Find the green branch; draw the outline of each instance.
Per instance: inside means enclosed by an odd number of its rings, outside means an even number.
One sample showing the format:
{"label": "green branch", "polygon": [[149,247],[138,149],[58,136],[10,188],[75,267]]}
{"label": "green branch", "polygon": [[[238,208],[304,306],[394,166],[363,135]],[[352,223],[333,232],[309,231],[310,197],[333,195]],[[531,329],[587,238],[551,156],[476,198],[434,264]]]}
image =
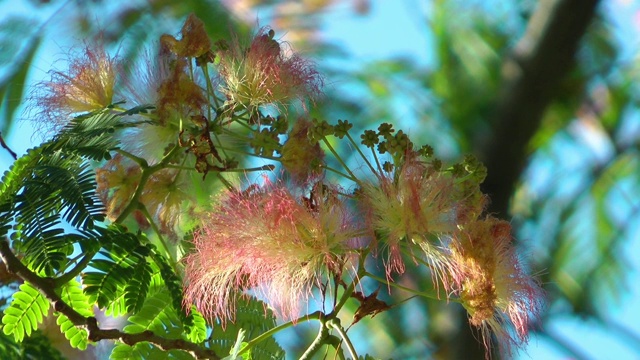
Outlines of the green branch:
{"label": "green branch", "polygon": [[61,286],[67,283],[79,275],[88,265],[93,258],[97,252],[89,252],[83,257],[81,261],[77,263],[75,267],[59,277],[55,279],[55,287]]}
{"label": "green branch", "polygon": [[366,163],[374,175],[375,173],[376,175],[376,170],[374,169],[372,165],[361,150],[359,146],[350,135],[347,131],[346,135],[348,139],[356,150]]}
{"label": "green branch", "polygon": [[321,138],[325,144],[330,151],[334,156],[334,157],[342,166],[348,173],[349,175],[347,178],[357,183],[359,183],[358,179],[353,173],[343,160],[325,137]]}
{"label": "green branch", "polygon": [[352,359],[358,359],[358,356],[353,345],[345,331],[342,327],[340,323],[339,319],[335,318],[328,321],[327,324],[330,327],[334,328],[338,333],[342,339],[345,344],[350,355]]}
{"label": "green branch", "polygon": [[319,328],[318,334],[314,340],[300,358],[300,360],[306,360],[311,359],[320,348],[325,345],[329,334],[328,330],[329,330],[325,323],[324,319],[320,319],[321,323],[320,330]]}
{"label": "green branch", "polygon": [[158,163],[152,166],[145,166],[141,165],[142,171],[141,177],[138,185],[134,194],[127,205],[122,212],[115,221],[115,223],[122,223],[127,217],[131,212],[138,208],[138,200],[142,194],[147,181],[152,174],[166,167],[166,166],[178,150],[180,147],[176,145],[168,154],[164,156],[162,160]]}
{"label": "green branch", "polygon": [[302,322],[313,320],[317,320],[321,319],[323,315],[321,311],[317,311],[313,313],[299,318],[293,321],[288,322],[280,325],[269,330],[257,337],[247,343],[238,353],[238,355],[242,355],[259,343],[267,339],[278,332],[290,327],[297,323]]}
{"label": "green branch", "polygon": [[[398,284],[392,281],[387,280],[367,272],[364,275],[383,284],[408,292],[412,294],[430,299],[441,300],[440,296],[439,296],[437,291],[418,291]],[[449,298],[448,301],[458,302],[460,301],[454,298]]]}

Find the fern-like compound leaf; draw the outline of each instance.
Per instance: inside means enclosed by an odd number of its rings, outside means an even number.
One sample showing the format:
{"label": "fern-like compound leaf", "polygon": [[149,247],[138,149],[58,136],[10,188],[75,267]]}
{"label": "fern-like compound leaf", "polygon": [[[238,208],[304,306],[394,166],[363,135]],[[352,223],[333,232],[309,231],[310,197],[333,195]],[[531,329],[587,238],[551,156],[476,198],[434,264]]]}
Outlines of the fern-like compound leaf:
{"label": "fern-like compound leaf", "polygon": [[[219,325],[214,327],[214,335],[211,341],[211,347],[216,353],[223,354],[229,353],[236,342],[239,331],[245,331],[245,341],[250,341],[263,333],[276,326],[275,315],[267,308],[263,302],[253,297],[247,297],[241,296],[237,299],[236,308],[236,321],[232,323],[227,323],[224,329]],[[251,349],[252,359],[257,360],[267,360],[284,359],[285,352],[278,344],[273,337],[271,337],[261,342]]]}
{"label": "fern-like compound leaf", "polygon": [[3,327],[3,331],[5,335],[13,334],[14,338],[17,342],[21,342],[26,336],[30,336],[31,334],[43,320],[43,317],[47,315],[50,305],[49,301],[35,288],[27,282],[20,285],[20,290],[13,295],[13,299],[9,307],[4,311],[4,315],[2,319]]}
{"label": "fern-like compound leaf", "polygon": [[150,330],[157,334],[162,334],[162,336],[171,339],[177,339],[182,338],[183,332],[183,326],[177,313],[171,304],[171,298],[167,289],[163,288],[148,297],[143,305],[142,309],[136,314],[129,318],[130,325],[125,326],[124,331],[128,333],[138,333]]}
{"label": "fern-like compound leaf", "polygon": [[183,351],[177,350],[173,350],[166,352],[151,344],[146,342],[142,342],[135,345],[136,346],[131,346],[121,343],[116,345],[111,354],[109,360],[193,360],[194,358],[189,354]]}
{"label": "fern-like compound leaf", "polygon": [[152,270],[148,262],[144,258],[140,258],[139,264],[134,268],[133,273],[135,274],[129,282],[124,291],[124,299],[126,311],[132,314],[139,312],[143,305],[147,295],[151,281]]}
{"label": "fern-like compound leaf", "polygon": [[[75,279],[63,285],[60,291],[60,296],[62,300],[76,311],[86,317],[94,316],[92,309],[92,304],[87,296],[83,292],[79,283]],[[57,323],[60,327],[61,331],[70,342],[71,346],[83,350],[85,350],[88,344],[88,335],[86,330],[78,328],[63,314],[58,314]]]}

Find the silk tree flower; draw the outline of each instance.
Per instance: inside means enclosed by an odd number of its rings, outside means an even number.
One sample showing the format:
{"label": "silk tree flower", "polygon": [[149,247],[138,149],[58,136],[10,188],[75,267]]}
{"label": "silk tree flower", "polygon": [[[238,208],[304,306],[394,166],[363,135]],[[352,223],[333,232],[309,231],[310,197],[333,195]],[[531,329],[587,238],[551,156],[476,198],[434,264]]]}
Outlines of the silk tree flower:
{"label": "silk tree flower", "polygon": [[236,40],[224,47],[216,53],[219,59],[218,70],[221,80],[220,91],[226,96],[228,104],[234,107],[238,106],[252,111],[263,105],[271,104],[286,105],[296,99],[303,101],[308,98],[313,98],[320,94],[323,83],[322,78],[311,62],[294,53],[285,49],[284,45],[273,39],[274,31],[263,28],[256,35],[247,50]]}
{"label": "silk tree flower", "polygon": [[121,155],[117,154],[103,166],[96,170],[97,187],[96,191],[106,208],[106,213],[108,218],[113,221],[120,215],[137,189],[141,176],[141,170],[139,166]]}
{"label": "silk tree flower", "polygon": [[429,263],[434,277],[444,280],[449,279],[442,274],[448,267],[446,258],[441,250],[440,235],[453,233],[456,228],[456,213],[457,203],[454,194],[454,182],[452,178],[438,171],[431,166],[421,161],[415,156],[409,155],[403,166],[393,174],[378,174],[377,181],[363,184],[362,193],[367,223],[370,229],[379,235],[378,239],[388,251],[388,258],[385,262],[386,275],[389,279],[393,273],[403,274],[405,270],[405,265],[400,247],[406,246],[415,255],[414,249],[425,254],[423,258]]}
{"label": "silk tree flower", "polygon": [[185,210],[191,204],[195,202],[192,196],[188,191],[191,185],[186,177],[187,172],[170,169],[164,169],[152,174],[145,185],[139,201],[144,204],[146,208],[159,224],[161,229],[164,233],[172,235],[178,232],[177,225],[180,225],[184,217]]}
{"label": "silk tree flower", "polygon": [[301,303],[308,302],[314,287],[322,288],[322,283],[328,278],[341,275],[347,270],[353,267],[352,250],[360,233],[355,227],[348,209],[338,197],[335,190],[327,190],[322,194],[313,194],[308,198],[296,195],[281,183],[268,182],[262,186],[253,185],[244,191],[235,191],[228,194],[222,199],[220,205],[204,219],[201,230],[194,236],[194,252],[186,257],[185,282],[185,302],[188,307],[191,303],[209,319],[218,319],[223,323],[235,320],[235,300],[237,295],[247,291],[264,298],[278,317],[287,320],[294,320],[299,316]]}
{"label": "silk tree flower", "polygon": [[187,64],[184,59],[179,59],[173,54],[167,51],[161,51],[156,54],[147,52],[131,72],[122,78],[122,85],[116,90],[119,97],[137,105],[155,105],[155,113],[135,116],[135,121],[140,123],[136,126],[125,130],[122,136],[123,149],[145,159],[152,164],[157,162],[166,154],[167,146],[176,142],[179,135],[181,122],[186,125],[191,122],[191,116],[202,114],[208,103],[201,86],[186,73]]}
{"label": "silk tree flower", "polygon": [[50,122],[51,127],[55,130],[63,126],[71,115],[86,112],[100,110],[112,104],[114,91],[119,64],[118,60],[108,55],[101,43],[94,46],[87,46],[78,54],[69,61],[68,71],[51,71],[51,80],[39,83],[36,87],[32,95],[39,112]]}
{"label": "silk tree flower", "polygon": [[[520,346],[527,342],[529,329],[540,314],[543,302],[543,291],[535,281],[524,273],[511,242],[511,227],[508,222],[489,217],[465,225],[456,232],[449,246],[454,266],[457,270],[451,290],[458,295],[462,304],[468,312],[471,324],[481,328],[488,357],[491,331],[495,334],[504,354],[510,354],[513,346]],[[513,326],[514,336],[509,333],[508,326]]]}
{"label": "silk tree flower", "polygon": [[172,36],[167,34],[162,35],[160,39],[161,44],[177,55],[183,57],[189,57],[198,58],[210,52],[212,43],[206,31],[204,23],[199,18],[193,14],[190,14],[186,20],[181,30],[181,41]]}

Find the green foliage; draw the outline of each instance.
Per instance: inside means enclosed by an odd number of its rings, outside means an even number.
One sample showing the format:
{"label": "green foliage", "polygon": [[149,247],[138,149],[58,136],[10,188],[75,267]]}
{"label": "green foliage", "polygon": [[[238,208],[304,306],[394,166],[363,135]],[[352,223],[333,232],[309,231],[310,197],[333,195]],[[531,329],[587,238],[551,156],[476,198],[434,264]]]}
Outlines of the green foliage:
{"label": "green foliage", "polygon": [[[219,354],[229,354],[231,350],[236,343],[239,331],[244,331],[244,341],[248,342],[270,329],[276,326],[275,317],[272,311],[267,308],[265,303],[253,297],[246,297],[242,296],[237,299],[236,321],[232,323],[227,323],[225,327],[219,326],[214,327],[213,332],[214,336],[210,342],[213,349]],[[259,343],[251,349],[252,359],[256,360],[275,359],[283,359],[285,354],[283,350],[277,343],[273,337],[269,338]]]}
{"label": "green foliage", "polygon": [[[178,312],[172,307],[171,297],[167,288],[161,287],[155,287],[154,292],[147,297],[139,312],[129,318],[130,325],[125,326],[124,331],[128,333],[141,333],[145,331],[151,331],[156,334],[160,334],[164,337],[170,339],[182,339],[185,335],[184,327]],[[153,345],[148,343],[139,343],[134,346],[130,346],[125,344],[118,344],[112,352],[111,359],[192,359],[192,357],[183,351],[174,351],[164,352]]]}
{"label": "green foliage", "polygon": [[133,271],[134,275],[124,289],[125,296],[124,299],[126,311],[130,313],[138,313],[142,308],[148,292],[151,280],[152,270],[149,264],[145,261],[140,261]]}
{"label": "green foliage", "polygon": [[161,254],[154,250],[152,257],[160,271],[160,274],[165,285],[168,289],[171,297],[171,302],[180,319],[188,329],[193,325],[193,315],[187,315],[183,309],[183,291],[182,282],[174,270],[169,264],[166,258]]}
{"label": "green foliage", "polygon": [[17,342],[21,342],[26,336],[30,336],[32,333],[43,320],[43,317],[47,315],[50,305],[49,301],[36,289],[26,282],[20,285],[20,291],[13,294],[13,299],[9,307],[4,310],[4,315],[2,319],[3,327],[3,331],[5,335],[13,334],[14,338]]}
{"label": "green foliage", "polygon": [[200,312],[193,305],[190,311],[190,315],[193,320],[193,324],[188,328],[187,339],[195,343],[201,343],[205,341],[207,334],[207,325],[206,321]]}
{"label": "green foliage", "polygon": [[136,346],[131,346],[124,344],[119,344],[113,349],[109,359],[112,360],[147,360],[151,359],[156,360],[193,360],[194,358],[186,352],[178,350],[164,351],[149,343],[143,342],[135,345]]}
{"label": "green foliage", "polygon": [[49,360],[67,360],[60,352],[52,346],[51,342],[48,337],[43,334],[40,330],[36,330],[31,335],[26,337],[20,342],[16,342],[13,336],[7,336],[0,332],[0,354],[4,360],[46,359]]}
{"label": "green foliage", "polygon": [[[86,235],[66,234],[61,228],[63,221],[85,232],[93,228],[95,222],[103,220],[103,207],[96,195],[95,174],[85,159],[66,146],[59,145],[54,141],[31,150],[14,164],[4,175],[0,195],[1,231],[5,233],[10,230],[7,226],[11,221],[15,221],[11,235],[15,249],[23,255],[25,264],[38,273],[51,276],[65,269],[68,263],[67,257],[73,252],[73,243],[85,243]],[[90,142],[90,137],[78,140],[81,143]]]}
{"label": "green foliage", "polygon": [[[125,308],[140,306],[136,304],[148,289],[145,285],[136,287],[139,281],[134,278],[138,275],[145,277],[151,277],[148,273],[152,270],[147,266],[145,257],[148,251],[146,247],[141,245],[135,234],[123,233],[116,229],[116,234],[120,235],[118,243],[105,244],[104,249],[99,252],[97,258],[93,259],[89,265],[94,271],[87,271],[81,276],[84,287],[84,293],[101,308],[104,308],[124,294]],[[135,273],[137,269],[148,274]]]}
{"label": "green foliage", "polygon": [[[86,317],[93,316],[92,304],[82,291],[80,284],[75,280],[73,280],[63,286],[60,293],[60,296],[62,300],[80,314]],[[60,327],[61,331],[69,341],[71,346],[83,350],[87,349],[88,341],[88,335],[85,329],[78,328],[63,314],[58,314],[57,323]]]}
{"label": "green foliage", "polygon": [[[47,144],[45,148],[45,152],[54,152],[60,150],[67,152],[71,152],[80,156],[96,161],[107,160],[111,158],[110,152],[119,146],[118,140],[113,136],[115,131],[121,129],[134,126],[136,123],[131,123],[123,122],[123,115],[112,113],[107,110],[99,111],[76,117],[70,121],[56,137],[55,139]],[[138,109],[132,109],[133,113],[144,111],[145,107]]]}
{"label": "green foliage", "polygon": [[[360,360],[381,360],[379,359],[374,357],[368,354],[363,355],[365,356],[361,355],[357,358]],[[391,358],[390,360],[392,360]]]}
{"label": "green foliage", "polygon": [[183,327],[181,321],[171,303],[171,298],[167,289],[160,289],[146,299],[141,310],[137,313],[128,319],[131,324],[126,326],[124,330],[129,333],[140,333],[149,330],[155,333],[161,333],[166,337],[172,339],[177,339],[182,337],[183,333]]}

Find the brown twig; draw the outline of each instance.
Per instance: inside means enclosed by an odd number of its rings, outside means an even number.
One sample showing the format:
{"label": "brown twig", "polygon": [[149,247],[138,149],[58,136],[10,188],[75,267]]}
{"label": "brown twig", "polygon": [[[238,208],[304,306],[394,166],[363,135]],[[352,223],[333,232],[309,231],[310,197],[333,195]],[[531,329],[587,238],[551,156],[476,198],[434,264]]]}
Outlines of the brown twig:
{"label": "brown twig", "polygon": [[8,151],[14,159],[15,161],[18,158],[16,153],[8,147],[8,146],[5,142],[2,136],[2,134],[0,131],[0,145]]}
{"label": "brown twig", "polygon": [[87,331],[89,340],[95,342],[102,340],[116,340],[131,346],[141,342],[148,342],[166,351],[173,350],[182,350],[187,352],[197,359],[221,359],[212,350],[204,348],[194,343],[186,341],[182,339],[167,339],[157,335],[150,331],[145,331],[141,333],[131,334],[125,333],[117,329],[103,329],[99,328],[96,317],[86,317],[77,312],[61,299],[55,292],[55,278],[41,277],[30,270],[14,255],[7,241],[0,241],[0,258],[6,266],[8,272],[14,274],[27,281],[41,292],[52,304],[55,310],[67,316],[72,323],[77,326],[83,328]]}

